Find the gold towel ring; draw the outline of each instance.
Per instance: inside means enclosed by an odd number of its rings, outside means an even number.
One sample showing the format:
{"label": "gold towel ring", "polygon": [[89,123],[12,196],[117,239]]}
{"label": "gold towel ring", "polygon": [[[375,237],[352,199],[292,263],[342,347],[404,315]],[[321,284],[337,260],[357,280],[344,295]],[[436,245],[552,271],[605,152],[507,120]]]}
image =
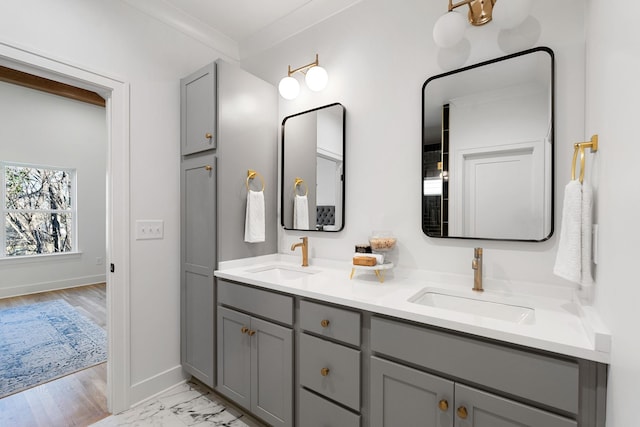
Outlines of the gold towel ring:
{"label": "gold towel ring", "polygon": [[257,171],[253,170],[248,170],[247,174],[246,185],[247,190],[250,190],[250,180],[254,179],[256,176],[259,177],[262,183],[262,189],[259,191],[264,191],[265,187],[265,183],[264,179]]}
{"label": "gold towel ring", "polygon": [[297,189],[299,185],[303,184],[305,187],[305,192],[304,196],[307,196],[308,194],[308,187],[306,183],[302,178],[296,177],[294,180],[294,191],[297,195]]}
{"label": "gold towel ring", "polygon": [[580,183],[583,183],[585,171],[585,148],[590,148],[592,153],[597,152],[598,148],[598,134],[592,136],[591,140],[586,142],[576,143],[574,145],[574,151],[572,163],[571,176],[571,180],[575,180],[576,174],[576,164],[578,152],[580,152],[580,170],[579,179]]}

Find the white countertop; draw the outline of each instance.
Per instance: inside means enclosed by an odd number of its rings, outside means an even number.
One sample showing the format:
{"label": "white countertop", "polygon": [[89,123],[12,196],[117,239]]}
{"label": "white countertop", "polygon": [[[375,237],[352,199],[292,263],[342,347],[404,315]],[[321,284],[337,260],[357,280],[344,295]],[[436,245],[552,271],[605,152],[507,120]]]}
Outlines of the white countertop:
{"label": "white countertop", "polygon": [[[214,276],[224,279],[245,283],[267,289],[278,291],[416,322],[566,355],[609,364],[611,335],[590,306],[582,306],[572,290],[555,286],[533,285],[485,279],[485,293],[475,293],[470,290],[473,283],[473,277],[435,273],[418,270],[386,270],[384,284],[371,272],[357,270],[350,281],[349,277],[353,266],[348,262],[312,259],[308,268],[300,268],[300,257],[281,254],[263,256],[222,262]],[[535,308],[534,322],[520,324],[504,320],[469,314],[465,312],[422,305],[407,301],[426,287],[435,288],[459,295],[473,294],[474,299],[504,298],[512,304]],[[257,271],[274,266],[280,266],[314,273],[301,275],[292,273],[293,278],[275,275],[273,271]]]}

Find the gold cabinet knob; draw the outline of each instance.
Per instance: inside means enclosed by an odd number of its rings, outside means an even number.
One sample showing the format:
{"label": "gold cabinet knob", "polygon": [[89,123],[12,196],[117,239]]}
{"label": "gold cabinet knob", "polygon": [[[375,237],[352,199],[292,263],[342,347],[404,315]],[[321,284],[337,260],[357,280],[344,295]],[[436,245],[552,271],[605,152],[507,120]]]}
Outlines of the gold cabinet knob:
{"label": "gold cabinet knob", "polygon": [[320,373],[321,373],[322,376],[325,377],[329,375],[330,369],[325,367],[326,368],[322,368]]}
{"label": "gold cabinet knob", "polygon": [[256,331],[252,330],[249,330],[248,333],[249,336],[251,336],[255,335]]}
{"label": "gold cabinet knob", "polygon": [[329,320],[325,319],[323,319],[320,323],[323,328],[327,328],[329,326],[330,322]]}
{"label": "gold cabinet knob", "polygon": [[249,328],[245,326],[244,325],[241,329],[241,333],[244,334],[248,332],[249,332]]}
{"label": "gold cabinet knob", "polygon": [[448,402],[446,399],[442,399],[441,401],[440,399],[438,406],[441,411],[446,412],[448,409]]}
{"label": "gold cabinet knob", "polygon": [[210,171],[212,170],[212,166],[208,165],[207,165],[204,167],[206,171]]}
{"label": "gold cabinet knob", "polygon": [[460,419],[465,419],[468,417],[468,413],[466,408],[464,406],[460,406],[457,410],[457,414]]}
{"label": "gold cabinet knob", "polygon": [[211,133],[206,133],[205,136],[206,139],[212,139],[212,137],[213,137]]}

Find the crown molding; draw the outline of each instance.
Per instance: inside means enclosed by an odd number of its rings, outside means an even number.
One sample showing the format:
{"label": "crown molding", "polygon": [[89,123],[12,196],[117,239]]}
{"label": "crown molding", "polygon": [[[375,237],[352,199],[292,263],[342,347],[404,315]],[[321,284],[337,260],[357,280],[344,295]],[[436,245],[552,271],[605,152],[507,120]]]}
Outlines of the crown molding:
{"label": "crown molding", "polygon": [[239,42],[239,55],[241,60],[245,59],[268,49],[299,33],[344,11],[361,2],[363,0],[324,0],[322,1],[310,1],[303,6],[286,15],[253,34],[247,38]]}
{"label": "crown molding", "polygon": [[169,4],[162,0],[122,0],[126,3],[138,10],[156,19],[188,36],[197,40],[227,56],[233,60],[239,60],[239,48],[237,42],[215,29],[209,26],[196,18]]}

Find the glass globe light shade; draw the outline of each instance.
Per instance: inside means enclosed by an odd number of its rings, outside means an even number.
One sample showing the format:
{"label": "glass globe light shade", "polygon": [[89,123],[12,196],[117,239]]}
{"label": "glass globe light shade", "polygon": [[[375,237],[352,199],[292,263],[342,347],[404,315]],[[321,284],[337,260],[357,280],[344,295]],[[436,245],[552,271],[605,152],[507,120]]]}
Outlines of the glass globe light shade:
{"label": "glass globe light shade", "polygon": [[284,98],[288,100],[293,100],[298,96],[300,89],[300,83],[294,78],[289,76],[283,78],[280,82],[278,87],[280,95]]}
{"label": "glass globe light shade", "polygon": [[442,48],[450,48],[458,44],[463,39],[467,23],[466,19],[462,14],[455,11],[451,11],[440,17],[436,22],[433,29],[433,37],[436,44],[437,45]]}
{"label": "glass globe light shade", "polygon": [[512,29],[523,23],[529,15],[532,4],[532,0],[510,0],[497,3],[492,12],[492,20],[495,24],[497,26],[502,29]]}
{"label": "glass globe light shade", "polygon": [[314,66],[308,70],[305,77],[305,81],[309,89],[313,91],[320,91],[324,89],[327,85],[328,81],[328,75],[325,69],[319,66]]}

